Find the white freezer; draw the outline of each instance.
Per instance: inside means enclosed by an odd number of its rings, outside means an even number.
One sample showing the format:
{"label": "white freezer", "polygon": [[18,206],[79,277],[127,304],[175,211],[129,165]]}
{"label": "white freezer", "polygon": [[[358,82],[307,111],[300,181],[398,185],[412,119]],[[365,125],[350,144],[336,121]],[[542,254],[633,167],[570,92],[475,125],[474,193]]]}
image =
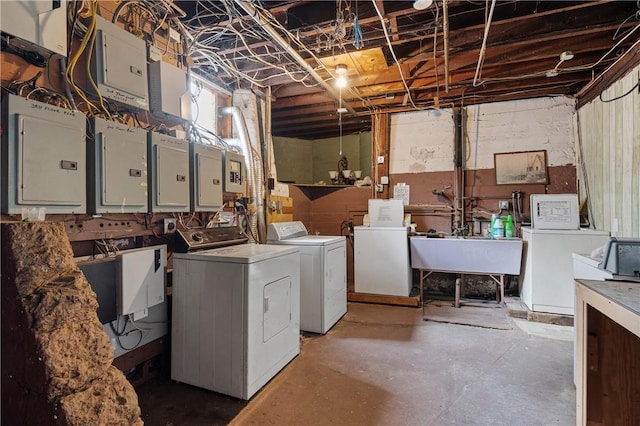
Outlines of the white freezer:
{"label": "white freezer", "polygon": [[522,300],[530,310],[535,311],[569,315],[574,315],[574,282],[572,253],[589,253],[596,248],[605,244],[609,239],[608,232],[588,229],[572,230],[540,230],[522,227],[522,237],[526,244],[526,259],[521,283],[520,294]]}
{"label": "white freezer", "polygon": [[358,293],[363,293],[400,296],[409,296],[412,288],[411,269],[409,258],[409,251],[408,228],[404,227],[372,227],[356,226],[354,230],[354,277],[355,283],[354,290]]}

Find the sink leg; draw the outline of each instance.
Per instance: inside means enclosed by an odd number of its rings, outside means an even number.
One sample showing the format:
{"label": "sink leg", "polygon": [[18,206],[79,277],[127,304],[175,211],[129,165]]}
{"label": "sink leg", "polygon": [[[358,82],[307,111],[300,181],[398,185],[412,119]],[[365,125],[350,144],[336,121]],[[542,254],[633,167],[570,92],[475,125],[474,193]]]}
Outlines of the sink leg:
{"label": "sink leg", "polygon": [[462,282],[462,278],[457,278],[455,284],[455,297],[454,306],[459,309],[460,305],[461,290]]}

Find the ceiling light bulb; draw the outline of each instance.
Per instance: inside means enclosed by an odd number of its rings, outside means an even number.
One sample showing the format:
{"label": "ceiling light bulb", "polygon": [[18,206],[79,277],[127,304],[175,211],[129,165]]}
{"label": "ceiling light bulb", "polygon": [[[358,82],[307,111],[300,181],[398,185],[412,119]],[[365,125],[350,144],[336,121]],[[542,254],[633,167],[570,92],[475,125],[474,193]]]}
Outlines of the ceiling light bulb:
{"label": "ceiling light bulb", "polygon": [[546,72],[546,77],[554,77],[558,75],[559,74],[557,70],[550,70]]}
{"label": "ceiling light bulb", "polygon": [[347,72],[347,65],[343,64],[337,64],[335,68],[335,70],[336,74],[341,75],[345,75]]}
{"label": "ceiling light bulb", "polygon": [[432,5],[433,1],[434,0],[414,0],[413,7],[414,9],[418,10],[422,10],[426,9]]}
{"label": "ceiling light bulb", "polygon": [[570,51],[565,51],[560,54],[560,60],[562,61],[566,61],[570,60],[574,58],[574,54]]}
{"label": "ceiling light bulb", "polygon": [[344,76],[340,76],[336,79],[336,83],[337,87],[341,88],[346,87],[347,83],[347,81],[345,77]]}

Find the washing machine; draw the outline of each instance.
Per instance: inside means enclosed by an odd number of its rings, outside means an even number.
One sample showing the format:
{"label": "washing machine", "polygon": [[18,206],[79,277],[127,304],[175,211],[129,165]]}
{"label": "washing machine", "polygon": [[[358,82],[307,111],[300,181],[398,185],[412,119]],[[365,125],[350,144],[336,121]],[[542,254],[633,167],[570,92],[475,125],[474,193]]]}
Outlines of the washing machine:
{"label": "washing machine", "polygon": [[[186,253],[174,253],[172,296],[172,347],[171,376],[174,380],[246,400],[250,398],[300,352],[299,338],[300,258],[297,247],[253,244],[238,244],[212,248],[228,242],[242,240],[241,235],[232,235],[237,231],[212,228],[179,232],[177,247]],[[219,241],[221,232],[226,234],[221,238],[232,238]]]}
{"label": "washing machine", "polygon": [[346,240],[344,236],[330,236],[308,235],[308,231],[302,222],[298,221],[288,222],[272,223],[268,226],[267,233],[268,244],[284,245],[297,247],[300,253],[300,267],[301,271],[300,284],[300,329],[304,331],[325,334],[347,311],[346,260]]}

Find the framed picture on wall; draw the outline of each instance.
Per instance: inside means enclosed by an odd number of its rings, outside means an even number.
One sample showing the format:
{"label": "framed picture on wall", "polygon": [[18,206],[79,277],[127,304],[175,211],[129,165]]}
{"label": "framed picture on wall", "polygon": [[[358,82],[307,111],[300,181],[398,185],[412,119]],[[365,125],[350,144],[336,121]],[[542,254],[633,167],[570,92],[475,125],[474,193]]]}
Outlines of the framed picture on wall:
{"label": "framed picture on wall", "polygon": [[547,154],[546,150],[500,153],[494,153],[494,165],[497,184],[548,184],[547,163]]}

